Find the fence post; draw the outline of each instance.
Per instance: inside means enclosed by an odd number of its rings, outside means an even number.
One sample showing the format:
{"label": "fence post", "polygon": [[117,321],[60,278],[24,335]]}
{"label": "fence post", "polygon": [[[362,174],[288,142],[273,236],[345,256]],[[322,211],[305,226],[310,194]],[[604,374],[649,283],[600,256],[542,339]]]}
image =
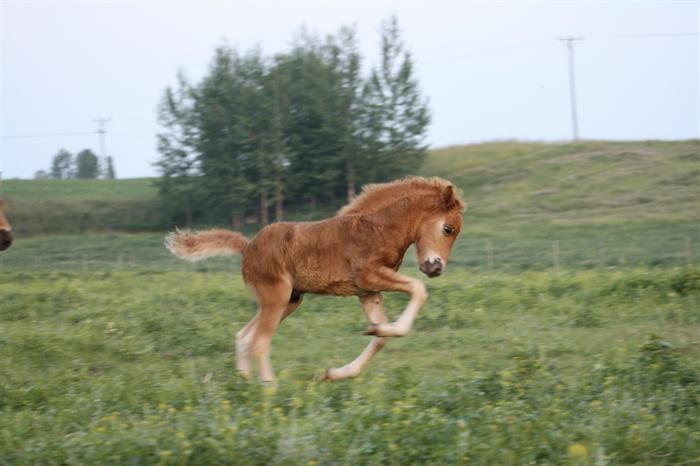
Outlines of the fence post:
{"label": "fence post", "polygon": [[493,245],[491,241],[492,240],[489,240],[486,245],[487,261],[489,270],[493,270],[494,260],[494,256]]}
{"label": "fence post", "polygon": [[686,236],[685,241],[685,250],[687,266],[692,268],[693,264],[693,258],[692,243],[690,238]]}
{"label": "fence post", "polygon": [[558,273],[560,270],[560,249],[559,240],[557,240],[552,242],[552,254],[554,270]]}

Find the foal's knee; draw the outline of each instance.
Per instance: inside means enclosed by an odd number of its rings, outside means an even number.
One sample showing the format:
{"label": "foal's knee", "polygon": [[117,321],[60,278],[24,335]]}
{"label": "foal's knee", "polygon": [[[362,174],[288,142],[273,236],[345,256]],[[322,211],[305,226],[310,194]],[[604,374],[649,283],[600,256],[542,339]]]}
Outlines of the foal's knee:
{"label": "foal's knee", "polygon": [[411,293],[411,297],[415,299],[421,303],[425,302],[427,300],[428,294],[425,284],[421,280],[416,280],[413,284]]}

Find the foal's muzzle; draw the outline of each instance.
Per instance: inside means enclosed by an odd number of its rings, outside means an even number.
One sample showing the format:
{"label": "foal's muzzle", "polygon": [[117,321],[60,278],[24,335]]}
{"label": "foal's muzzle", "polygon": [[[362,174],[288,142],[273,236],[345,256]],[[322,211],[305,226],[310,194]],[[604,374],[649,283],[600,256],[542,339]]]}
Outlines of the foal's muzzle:
{"label": "foal's muzzle", "polygon": [[420,270],[429,277],[432,278],[439,276],[444,271],[444,266],[440,258],[436,258],[434,259],[428,259],[421,263],[419,267]]}
{"label": "foal's muzzle", "polygon": [[11,232],[7,230],[1,229],[0,230],[0,251],[1,251],[5,250],[11,246],[13,240]]}

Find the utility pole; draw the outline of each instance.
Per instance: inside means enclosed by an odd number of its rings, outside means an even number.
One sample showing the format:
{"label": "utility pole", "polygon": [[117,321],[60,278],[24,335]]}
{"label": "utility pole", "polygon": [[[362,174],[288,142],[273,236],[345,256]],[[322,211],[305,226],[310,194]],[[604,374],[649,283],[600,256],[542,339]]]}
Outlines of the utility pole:
{"label": "utility pole", "polygon": [[574,61],[574,42],[583,40],[583,36],[564,36],[557,39],[566,43],[567,49],[568,51],[569,73],[570,94],[572,118],[573,136],[574,141],[578,140],[578,131],[577,110],[576,101],[575,84]]}
{"label": "utility pole", "polygon": [[105,147],[105,138],[106,132],[105,127],[105,123],[111,121],[111,118],[93,118],[92,120],[98,123],[98,128],[97,132],[100,136],[100,166],[103,177],[106,177],[106,172],[108,164],[107,161],[107,157]]}

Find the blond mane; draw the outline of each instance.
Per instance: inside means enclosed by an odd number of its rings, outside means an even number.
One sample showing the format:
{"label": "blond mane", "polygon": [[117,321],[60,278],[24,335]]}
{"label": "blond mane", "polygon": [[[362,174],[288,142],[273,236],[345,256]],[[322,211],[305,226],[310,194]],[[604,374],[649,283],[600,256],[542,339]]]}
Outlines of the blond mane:
{"label": "blond mane", "polygon": [[[414,198],[433,196],[438,200],[446,187],[453,186],[451,182],[438,177],[427,178],[412,176],[391,182],[365,185],[361,193],[354,198],[351,202],[339,210],[338,215],[366,214],[376,212],[401,199]],[[458,191],[454,190],[454,198],[459,209],[463,209],[465,204]]]}

